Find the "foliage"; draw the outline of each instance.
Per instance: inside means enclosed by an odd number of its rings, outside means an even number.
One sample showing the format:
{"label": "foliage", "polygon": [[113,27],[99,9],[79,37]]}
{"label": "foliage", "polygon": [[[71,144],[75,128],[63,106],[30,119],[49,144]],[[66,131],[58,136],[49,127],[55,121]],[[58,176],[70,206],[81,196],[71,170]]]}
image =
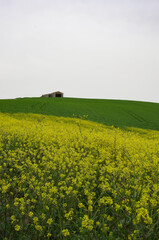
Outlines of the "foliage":
{"label": "foliage", "polygon": [[15,240],[30,239],[106,239],[110,240],[139,239],[159,240],[159,208],[158,168],[159,154],[159,132],[155,131],[135,129],[127,131],[90,122],[85,120],[29,114],[1,114],[0,113],[0,233],[1,239]]}

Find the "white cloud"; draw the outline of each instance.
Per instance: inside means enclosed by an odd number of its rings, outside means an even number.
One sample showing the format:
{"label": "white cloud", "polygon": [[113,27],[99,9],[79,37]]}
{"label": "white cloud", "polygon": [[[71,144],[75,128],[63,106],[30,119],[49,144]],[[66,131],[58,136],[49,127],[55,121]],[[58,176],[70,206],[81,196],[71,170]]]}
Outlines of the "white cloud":
{"label": "white cloud", "polygon": [[154,101],[159,102],[159,97],[156,90],[159,85],[158,81],[159,75],[158,65],[159,59],[159,48],[158,46],[159,34],[158,30],[159,22],[158,12],[159,8],[159,2],[155,0],[136,0],[132,1],[116,0],[111,1],[97,0],[88,1],[80,0],[37,1],[25,0],[4,1],[0,0],[0,31],[2,34],[0,41],[0,63],[1,67],[0,78],[0,98],[8,98],[22,96],[38,96],[48,91],[60,90],[64,92],[66,96],[98,98],[112,98]]}

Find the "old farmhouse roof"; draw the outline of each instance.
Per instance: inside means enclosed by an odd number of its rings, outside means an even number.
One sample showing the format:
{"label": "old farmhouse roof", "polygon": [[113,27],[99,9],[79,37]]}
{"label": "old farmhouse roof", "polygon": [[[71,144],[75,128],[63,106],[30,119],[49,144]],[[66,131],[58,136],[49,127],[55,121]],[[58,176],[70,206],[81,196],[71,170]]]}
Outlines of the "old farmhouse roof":
{"label": "old farmhouse roof", "polygon": [[55,91],[57,92],[54,92],[47,94],[42,95],[42,97],[64,97],[64,93],[59,91]]}

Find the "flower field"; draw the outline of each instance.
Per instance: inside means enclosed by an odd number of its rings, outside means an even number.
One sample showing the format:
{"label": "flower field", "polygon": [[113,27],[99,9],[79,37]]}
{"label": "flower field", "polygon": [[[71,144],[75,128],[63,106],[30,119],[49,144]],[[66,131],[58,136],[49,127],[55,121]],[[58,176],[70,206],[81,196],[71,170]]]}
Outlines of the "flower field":
{"label": "flower field", "polygon": [[148,130],[134,129],[124,130],[78,119],[29,114],[6,114],[0,113],[0,239],[11,240],[58,239],[70,239],[89,240],[93,239],[114,240],[134,240],[140,239],[159,240],[159,132]]}

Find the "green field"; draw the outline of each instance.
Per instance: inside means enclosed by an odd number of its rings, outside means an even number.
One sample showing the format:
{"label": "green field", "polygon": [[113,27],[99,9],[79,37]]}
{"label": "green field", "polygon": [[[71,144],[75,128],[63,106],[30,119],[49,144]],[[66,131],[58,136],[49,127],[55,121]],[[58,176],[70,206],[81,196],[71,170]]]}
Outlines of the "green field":
{"label": "green field", "polygon": [[[144,102],[119,100],[90,99],[66,98],[21,98],[17,99],[5,100],[0,100],[0,112],[17,113],[19,112],[24,113],[36,113],[41,114],[68,117],[73,117],[91,120],[92,121],[102,123],[109,126],[122,127],[136,127],[146,129],[159,130],[159,103]],[[86,118],[84,115],[88,115]]]}

